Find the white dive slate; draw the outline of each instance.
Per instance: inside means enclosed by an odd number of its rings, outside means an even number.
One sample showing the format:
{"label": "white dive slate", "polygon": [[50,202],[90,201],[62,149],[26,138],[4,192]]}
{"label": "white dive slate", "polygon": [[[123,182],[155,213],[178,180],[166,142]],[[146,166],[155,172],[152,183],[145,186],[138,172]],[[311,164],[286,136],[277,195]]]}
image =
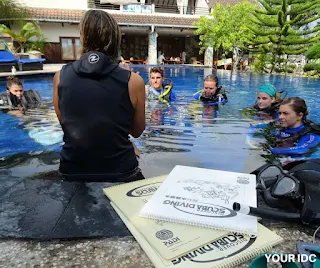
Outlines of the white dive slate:
{"label": "white dive slate", "polygon": [[194,225],[202,227],[225,230],[253,235],[257,235],[257,218],[249,215],[239,214],[232,209],[233,203],[236,202],[253,207],[257,207],[256,180],[256,176],[249,174],[231,172],[183,166],[175,166],[175,167],[140,212],[140,216],[154,219],[158,219],[177,223]]}

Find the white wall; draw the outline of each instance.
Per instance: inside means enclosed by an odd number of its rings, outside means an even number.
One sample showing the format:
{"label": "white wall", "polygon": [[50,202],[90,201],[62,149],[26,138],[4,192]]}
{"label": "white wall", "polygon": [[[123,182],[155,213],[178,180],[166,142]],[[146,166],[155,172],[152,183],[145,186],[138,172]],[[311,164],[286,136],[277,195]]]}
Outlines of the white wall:
{"label": "white wall", "polygon": [[60,42],[59,36],[60,37],[80,37],[79,30],[79,24],[75,25],[75,24],[70,25],[69,23],[63,23],[64,27],[62,27],[62,23],[40,23],[40,27],[43,33],[49,42]]}
{"label": "white wall", "polygon": [[208,15],[209,13],[209,8],[206,0],[196,0],[195,10],[195,14],[198,15]]}
{"label": "white wall", "polygon": [[30,7],[46,8],[50,8],[69,9],[87,9],[88,5],[86,0],[17,0],[17,1]]}
{"label": "white wall", "polygon": [[[59,43],[60,41],[59,37],[78,37],[80,36],[79,31],[79,26],[74,24],[70,25],[69,23],[63,23],[64,27],[62,27],[62,23],[46,23],[42,22],[38,25],[40,26],[42,32],[47,40],[47,42],[50,42]],[[20,29],[17,26],[13,27],[14,32],[15,31],[19,31]]]}

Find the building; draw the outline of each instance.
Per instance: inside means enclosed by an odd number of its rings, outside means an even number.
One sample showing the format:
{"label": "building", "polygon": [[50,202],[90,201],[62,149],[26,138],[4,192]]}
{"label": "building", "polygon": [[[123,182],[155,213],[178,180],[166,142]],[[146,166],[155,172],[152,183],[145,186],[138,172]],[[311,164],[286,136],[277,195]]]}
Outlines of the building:
{"label": "building", "polygon": [[121,28],[122,36],[121,50],[122,56],[126,59],[133,57],[140,59],[148,58],[149,63],[154,64],[157,62],[157,58],[159,51],[164,52],[166,57],[179,57],[181,52],[185,50],[190,62],[190,57],[196,57],[198,61],[203,59],[203,55],[199,55],[198,37],[193,34],[197,27],[192,24],[197,21],[200,16],[209,14],[210,10],[206,0],[155,0],[151,2],[151,0],[66,0],[45,1],[41,0],[19,0],[19,2],[27,6],[36,21],[37,20],[46,39],[51,45],[47,46],[45,55],[49,62],[65,62],[79,58],[79,51],[81,47],[79,36],[79,24],[82,14],[87,10],[93,8],[105,10],[113,15]]}

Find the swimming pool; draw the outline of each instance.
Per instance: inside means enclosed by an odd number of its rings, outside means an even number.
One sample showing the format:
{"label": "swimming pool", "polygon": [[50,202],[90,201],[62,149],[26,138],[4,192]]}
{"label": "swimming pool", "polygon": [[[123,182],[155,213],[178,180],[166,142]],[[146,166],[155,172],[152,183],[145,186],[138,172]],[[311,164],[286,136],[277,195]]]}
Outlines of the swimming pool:
{"label": "swimming pool", "polygon": [[[278,90],[288,90],[288,96],[299,96],[305,99],[309,107],[310,114],[309,118],[315,120],[320,116],[320,105],[317,99],[317,91],[320,84],[319,80],[296,77],[247,73],[233,73],[219,70],[217,74],[221,85],[228,91],[229,102],[217,111],[212,107],[203,107],[199,105],[191,104],[192,94],[202,87],[203,77],[210,73],[209,69],[186,67],[164,66],[165,76],[173,81],[174,89],[179,99],[169,107],[148,102],[147,109],[147,127],[143,135],[134,141],[143,154],[140,161],[141,166],[146,177],[168,173],[177,164],[242,172],[258,165],[262,159],[258,159],[260,152],[252,150],[245,142],[249,122],[241,116],[239,111],[243,108],[253,104],[255,99],[256,90],[262,83],[273,83]],[[45,145],[40,144],[30,137],[30,131],[41,127],[46,128],[60,128],[54,114],[52,105],[50,105],[50,111],[45,111],[36,119],[30,115],[27,119],[14,117],[0,112],[0,168],[9,170],[15,175],[27,175],[57,168],[61,144]],[[23,80],[25,90],[34,89],[39,91],[43,99],[50,102],[52,97],[52,76],[32,76]],[[148,66],[135,66],[133,71],[139,71],[144,80],[148,80]],[[5,80],[0,80],[0,92],[5,91]]]}

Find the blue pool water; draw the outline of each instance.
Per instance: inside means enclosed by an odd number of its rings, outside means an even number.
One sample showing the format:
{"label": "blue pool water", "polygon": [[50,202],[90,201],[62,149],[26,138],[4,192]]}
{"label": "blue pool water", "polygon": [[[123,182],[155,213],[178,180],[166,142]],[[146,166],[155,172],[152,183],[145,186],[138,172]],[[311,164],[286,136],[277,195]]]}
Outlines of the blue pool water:
{"label": "blue pool water", "polygon": [[[310,119],[317,121],[320,115],[320,106],[317,92],[320,84],[319,80],[287,76],[269,75],[246,73],[232,73],[228,71],[218,71],[217,75],[221,84],[228,92],[229,102],[217,111],[212,107],[205,107],[192,103],[192,94],[201,88],[204,76],[208,75],[211,70],[200,68],[165,66],[165,76],[173,81],[174,87],[178,100],[169,107],[153,103],[147,103],[147,127],[143,135],[134,141],[142,153],[140,163],[146,176],[158,175],[168,172],[177,164],[242,172],[259,165],[258,157],[261,152],[253,151],[245,142],[249,121],[241,116],[240,110],[254,103],[257,88],[264,83],[273,83],[278,90],[288,90],[288,96],[300,96],[306,100],[310,111]],[[0,112],[0,168],[9,168],[20,174],[25,173],[31,174],[37,172],[57,168],[61,143],[42,145],[30,137],[29,133],[40,129],[52,129],[58,133],[60,128],[51,105],[49,110],[44,110],[36,115],[32,114],[24,118],[19,118]],[[25,90],[32,89],[38,90],[45,101],[51,102],[52,96],[52,76],[24,78],[23,81]],[[148,80],[148,66],[136,66],[133,71],[139,71],[144,80]],[[3,79],[0,83],[0,92],[5,91],[5,82]]]}

